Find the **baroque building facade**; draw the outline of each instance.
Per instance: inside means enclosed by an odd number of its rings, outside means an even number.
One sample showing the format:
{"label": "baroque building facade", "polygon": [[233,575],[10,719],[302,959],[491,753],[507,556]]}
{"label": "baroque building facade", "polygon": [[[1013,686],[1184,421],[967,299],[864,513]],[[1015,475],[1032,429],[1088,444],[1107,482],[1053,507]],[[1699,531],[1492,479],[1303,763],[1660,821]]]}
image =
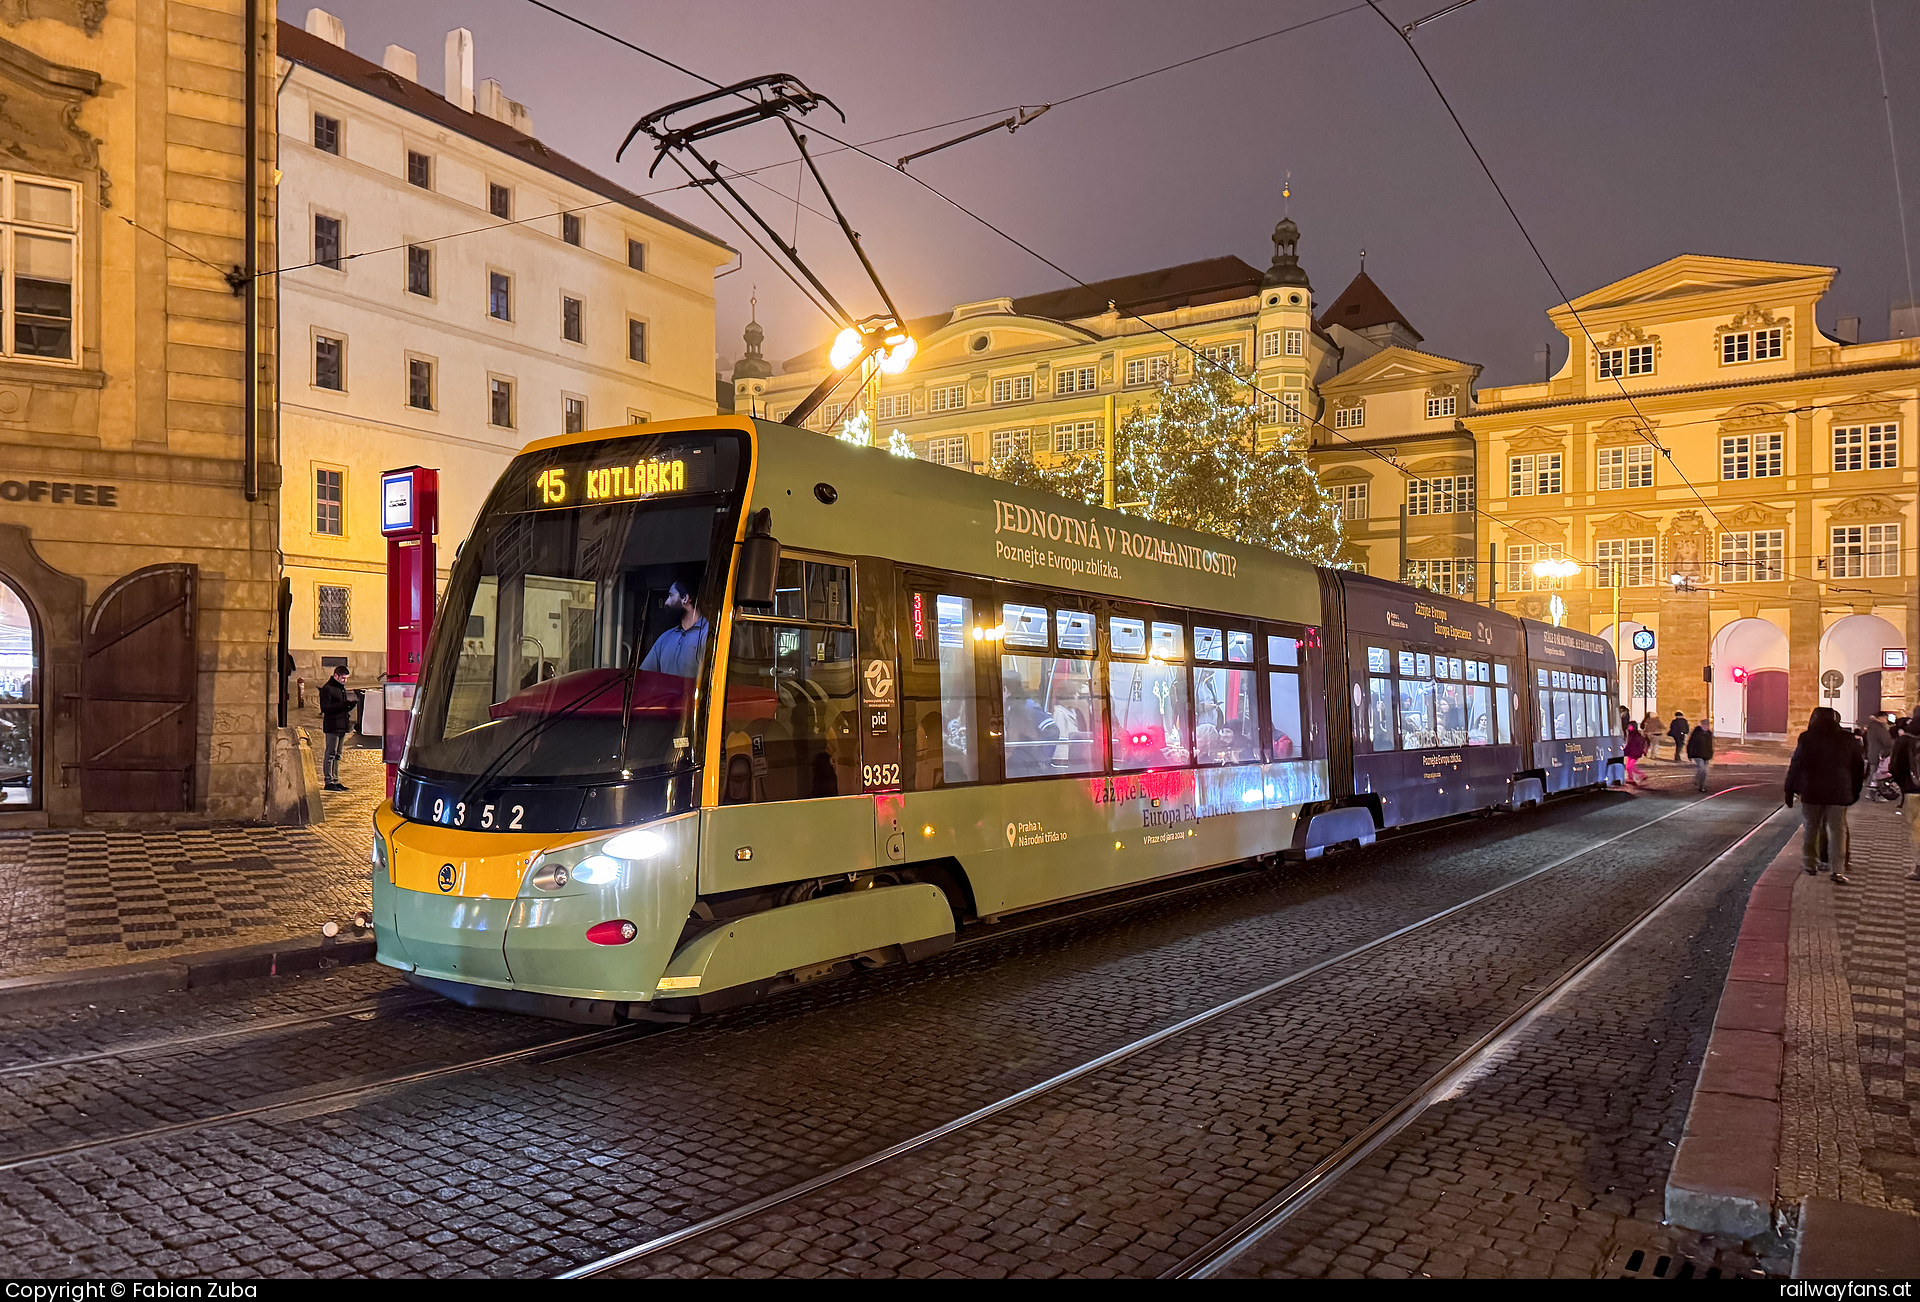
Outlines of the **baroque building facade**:
{"label": "baroque building facade", "polygon": [[[378,64],[348,52],[343,23],[317,8],[301,28],[279,27],[282,279],[282,434],[288,481],[282,520],[296,714],[316,720],[317,688],[335,664],[347,664],[355,685],[374,686],[386,668],[386,547],[380,525],[380,472],[415,465],[439,469],[441,533],[461,539],[503,467],[525,443],[554,434],[713,413],[714,272],[734,257],[726,244],[548,148],[532,132],[531,115],[490,80],[475,81],[473,37],[461,28],[446,36],[442,93],[423,86],[415,53],[390,45]],[[441,548],[443,581],[454,554]]]}
{"label": "baroque building facade", "polygon": [[272,813],[288,750],[274,718],[279,470],[274,441],[273,5],[252,0],[34,0],[0,5],[0,551],[0,827],[258,817]]}

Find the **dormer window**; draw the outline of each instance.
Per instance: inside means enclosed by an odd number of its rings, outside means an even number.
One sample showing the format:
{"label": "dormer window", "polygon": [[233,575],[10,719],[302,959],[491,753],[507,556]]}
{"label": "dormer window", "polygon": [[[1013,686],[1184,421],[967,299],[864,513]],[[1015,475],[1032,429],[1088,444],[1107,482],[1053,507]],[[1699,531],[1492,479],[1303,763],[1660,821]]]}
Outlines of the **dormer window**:
{"label": "dormer window", "polygon": [[1448,394],[1440,396],[1429,396],[1426,401],[1426,412],[1428,420],[1452,418],[1456,415],[1457,401],[1455,395]]}
{"label": "dormer window", "polygon": [[1334,425],[1336,429],[1359,428],[1365,425],[1365,403],[1363,401],[1353,406],[1336,408],[1334,414]]}

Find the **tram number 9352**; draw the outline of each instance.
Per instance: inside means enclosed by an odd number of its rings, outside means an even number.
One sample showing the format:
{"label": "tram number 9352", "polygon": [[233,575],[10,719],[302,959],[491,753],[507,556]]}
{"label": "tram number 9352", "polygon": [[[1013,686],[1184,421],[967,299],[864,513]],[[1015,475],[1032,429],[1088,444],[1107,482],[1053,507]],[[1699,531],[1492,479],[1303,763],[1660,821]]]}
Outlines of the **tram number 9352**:
{"label": "tram number 9352", "polygon": [[[482,829],[521,830],[524,816],[524,806],[512,805],[509,812],[498,810],[496,805],[489,803],[479,808],[475,822]],[[433,816],[434,822],[459,827],[467,826],[469,807],[466,802],[448,802],[443,799],[435,799]]]}
{"label": "tram number 9352", "polygon": [[899,787],[900,783],[900,765],[895,762],[863,765],[863,782],[865,787],[882,789]]}

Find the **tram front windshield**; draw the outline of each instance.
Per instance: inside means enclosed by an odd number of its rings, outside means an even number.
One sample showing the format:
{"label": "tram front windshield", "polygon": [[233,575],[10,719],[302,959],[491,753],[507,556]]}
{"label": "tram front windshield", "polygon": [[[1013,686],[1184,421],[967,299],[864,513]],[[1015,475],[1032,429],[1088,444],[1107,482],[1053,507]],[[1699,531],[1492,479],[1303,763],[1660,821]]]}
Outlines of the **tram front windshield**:
{"label": "tram front windshield", "polygon": [[711,655],[713,617],[735,531],[741,449],[731,435],[683,434],[614,439],[523,456],[503,476],[453,570],[422,679],[405,761],[406,771],[431,779],[573,785],[647,776],[694,764],[696,711]]}

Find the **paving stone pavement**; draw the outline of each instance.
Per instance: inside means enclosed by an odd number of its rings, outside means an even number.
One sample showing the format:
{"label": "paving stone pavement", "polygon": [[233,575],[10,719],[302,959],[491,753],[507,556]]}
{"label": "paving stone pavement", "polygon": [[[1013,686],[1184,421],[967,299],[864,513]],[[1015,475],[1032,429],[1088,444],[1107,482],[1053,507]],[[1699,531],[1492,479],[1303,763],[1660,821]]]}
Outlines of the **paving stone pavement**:
{"label": "paving stone pavement", "polygon": [[1905,879],[1912,866],[1912,849],[1904,822],[1894,804],[1863,801],[1849,811],[1851,885],[1834,885],[1825,877],[1800,876],[1795,885],[1790,953],[1780,1195],[1792,1204],[1809,1194],[1909,1212],[1920,1210],[1920,884]]}
{"label": "paving stone pavement", "polygon": [[327,921],[342,921],[371,904],[367,876],[372,812],[384,795],[384,774],[378,750],[355,748],[343,753],[341,774],[351,791],[325,795],[326,821],[309,827],[228,824],[161,830],[48,829],[0,833],[0,978],[140,961],[314,933]]}
{"label": "paving stone pavement", "polygon": [[[1216,1002],[1677,807],[1685,792],[1591,797],[1523,815],[1464,825],[1281,872],[1246,874],[1193,892],[984,942],[911,969],[884,969],[590,1056],[456,1077],[356,1099],[317,1114],[269,1117],[0,1172],[0,1273],[543,1274],[779,1188],[948,1119]],[[1216,1203],[1277,1167],[1262,1148],[1321,1151],[1429,1056],[1549,967],[1537,911],[1511,908],[1443,953],[1374,985],[1329,985],[1288,1029],[1270,1023],[1253,1044],[1223,1038],[1198,1063],[1166,1066],[1144,1107],[1120,1094],[1089,1094],[1104,1123],[1070,1139],[1076,1189],[1095,1188],[1119,1136],[1133,1149],[1108,1198],[1170,1183]],[[206,1020],[230,1025],[330,987],[292,980],[161,998],[69,1025],[51,1013],[0,1020],[0,1044],[18,1037],[44,1058],[72,1038],[93,1046]],[[387,1017],[163,1059],[157,1068],[216,1102],[264,1055],[330,1060],[356,1070],[397,1025]],[[1589,873],[1553,878],[1569,898],[1544,903],[1580,930],[1604,925],[1577,902],[1613,899],[1672,859],[1726,839],[1731,823],[1688,813],[1662,824],[1669,840],[1625,843]],[[1289,1132],[1264,1122],[1190,1129],[1180,1114],[1217,1098],[1228,1115],[1297,1103]],[[1104,1268],[1056,1254],[1070,1273],[1127,1269],[1107,1230],[1078,1227]],[[371,967],[328,975],[331,989],[365,996],[387,975]],[[1148,1142],[1193,1147],[1191,1175],[1147,1153]],[[104,1071],[84,1077],[96,1097],[120,1097],[132,1088]],[[1342,1056],[1347,1075],[1318,1075],[1292,1037],[1309,1040],[1314,1063]],[[1338,1036],[1361,1013],[1381,1030],[1376,1043]],[[989,1269],[953,1247],[964,1274]],[[815,1273],[819,1262],[803,1257],[791,1273]]]}

